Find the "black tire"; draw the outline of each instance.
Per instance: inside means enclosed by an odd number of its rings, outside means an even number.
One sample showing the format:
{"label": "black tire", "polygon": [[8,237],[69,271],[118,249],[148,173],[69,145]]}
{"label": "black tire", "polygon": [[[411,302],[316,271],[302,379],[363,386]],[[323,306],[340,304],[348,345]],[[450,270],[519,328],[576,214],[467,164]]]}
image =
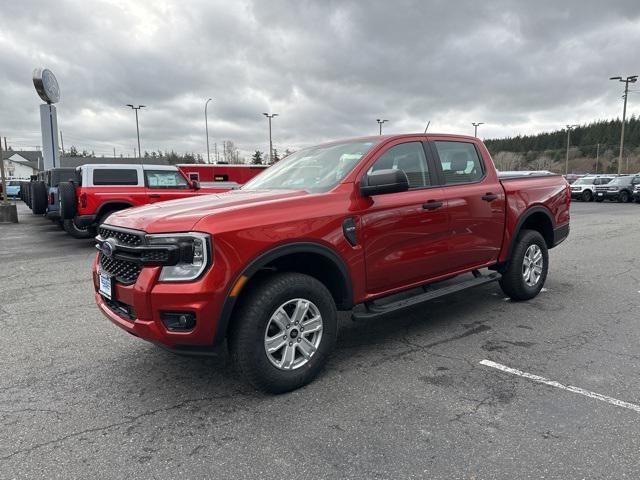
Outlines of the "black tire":
{"label": "black tire", "polygon": [[63,220],[63,227],[66,232],[74,238],[79,239],[86,239],[94,237],[96,234],[95,228],[89,227],[81,228],[76,225],[73,219],[70,220]]}
{"label": "black tire", "polygon": [[45,185],[43,181],[31,182],[31,198],[32,210],[33,214],[38,215],[43,215],[46,211],[48,201],[47,194],[47,190]]}
{"label": "black tire", "polygon": [[[520,301],[532,299],[538,294],[544,285],[548,270],[548,251],[546,243],[542,236],[538,231],[530,230],[522,230],[519,234],[512,251],[507,269],[503,272],[499,283],[504,293],[513,300]],[[524,276],[524,266],[525,254],[532,245],[537,245],[542,255],[542,266],[539,278],[533,286],[526,283]]]}
{"label": "black tire", "polygon": [[631,200],[631,196],[628,191],[624,190],[619,194],[618,199],[618,201],[621,203],[629,203]]}
{"label": "black tire", "polygon": [[76,198],[75,185],[70,182],[60,182],[58,186],[59,206],[60,216],[62,220],[71,220],[75,217],[77,209],[77,202]]}
{"label": "black tire", "polygon": [[595,200],[596,202],[600,203],[604,201],[605,200],[604,197],[596,197]]}
{"label": "black tire", "polygon": [[581,196],[581,200],[587,202],[591,202],[593,199],[593,194],[590,190],[586,190],[584,191],[583,191]]}
{"label": "black tire", "polygon": [[[258,389],[270,393],[282,393],[299,388],[313,380],[322,369],[335,346],[337,334],[337,316],[335,303],[329,291],[321,282],[310,276],[298,273],[277,273],[258,281],[255,285],[249,286],[232,318],[232,327],[229,337],[229,349],[235,366],[248,382]],[[265,337],[271,318],[280,306],[295,299],[305,299],[314,304],[322,318],[322,328],[317,349],[305,363],[294,369],[284,370],[274,365],[267,355],[265,344]],[[291,340],[310,333],[293,335],[295,328],[291,320],[291,329],[284,333],[289,333]],[[294,339],[293,345],[294,356],[302,353]],[[284,362],[284,352],[281,358]]]}

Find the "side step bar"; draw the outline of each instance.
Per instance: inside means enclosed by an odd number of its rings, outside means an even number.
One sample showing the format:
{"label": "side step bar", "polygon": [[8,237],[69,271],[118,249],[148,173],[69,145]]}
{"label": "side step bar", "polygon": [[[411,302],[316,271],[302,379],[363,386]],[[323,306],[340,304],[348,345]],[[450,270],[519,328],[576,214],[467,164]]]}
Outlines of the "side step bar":
{"label": "side step bar", "polygon": [[473,278],[456,283],[440,287],[428,285],[423,287],[424,293],[420,293],[408,298],[403,299],[383,305],[376,304],[375,301],[368,302],[364,304],[366,310],[352,313],[352,320],[369,320],[374,319],[409,308],[434,299],[470,288],[500,280],[501,275],[496,272],[485,275],[480,274],[478,271],[473,271]]}

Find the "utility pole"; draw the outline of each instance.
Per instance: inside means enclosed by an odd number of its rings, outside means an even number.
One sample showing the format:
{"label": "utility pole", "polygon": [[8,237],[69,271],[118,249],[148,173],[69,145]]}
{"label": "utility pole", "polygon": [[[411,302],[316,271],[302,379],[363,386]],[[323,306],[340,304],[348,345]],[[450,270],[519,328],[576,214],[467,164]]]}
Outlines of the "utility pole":
{"label": "utility pole", "polygon": [[[63,138],[63,134],[61,128],[60,130],[60,138],[62,153],[64,156],[65,152]],[[6,149],[6,144],[5,146],[5,151]]]}
{"label": "utility pole", "polygon": [[[2,153],[2,147],[0,143],[0,172],[2,192],[2,202],[5,207],[8,208],[9,203],[6,185],[6,181],[4,163],[4,159]],[[4,209],[3,212],[4,215]]]}
{"label": "utility pole", "polygon": [[[610,80],[617,80],[621,82],[625,83],[625,86],[623,98],[624,99],[623,106],[623,112],[621,134],[620,147],[618,165],[618,174],[622,174],[622,162],[624,147],[624,138],[626,118],[626,110],[628,93],[628,89],[629,83],[634,83],[637,81],[638,75],[634,75],[623,78],[620,76],[614,77],[610,77]],[[627,169],[628,171],[628,164]]]}
{"label": "utility pole", "polygon": [[210,97],[205,103],[205,122],[206,136],[207,156],[207,164],[211,163],[210,160],[209,139],[208,128],[207,107],[208,103],[213,100]]}
{"label": "utility pole", "polygon": [[113,151],[113,156],[115,160],[116,157],[116,150],[114,146]]}
{"label": "utility pole", "polygon": [[7,143],[7,138],[5,135],[4,140],[4,148],[5,152],[8,152]]}
{"label": "utility pole", "polygon": [[480,125],[484,124],[484,122],[472,122],[472,124],[474,127],[474,137],[478,138],[477,137],[477,130]]}
{"label": "utility pole", "polygon": [[273,113],[275,114],[264,113],[262,114],[268,118],[269,132],[269,146],[270,150],[269,159],[269,163],[273,163],[273,153],[272,134],[272,127],[271,122],[272,118],[273,118],[279,115],[280,114]]}
{"label": "utility pole", "polygon": [[568,173],[569,158],[570,138],[570,134],[572,129],[579,126],[575,124],[571,125],[567,124],[566,126],[567,130],[567,147],[566,152],[565,171],[565,175],[569,174]]}
{"label": "utility pole", "polygon": [[215,163],[219,163],[219,159],[217,147],[217,143],[218,142],[214,143],[214,151]]}
{"label": "utility pole", "polygon": [[[382,133],[382,126],[385,122],[389,122],[388,121],[387,119],[376,119],[377,122],[379,126],[379,134],[381,137]],[[426,133],[426,128],[425,131]]]}
{"label": "utility pole", "polygon": [[145,105],[138,105],[137,107],[131,104],[127,104],[127,106],[131,107],[135,112],[136,122],[137,137],[138,145],[138,157],[141,158],[140,137],[139,131],[138,114],[138,110],[145,108]]}
{"label": "utility pole", "polygon": [[598,170],[599,154],[599,142],[597,145],[596,160],[595,172],[597,175]]}

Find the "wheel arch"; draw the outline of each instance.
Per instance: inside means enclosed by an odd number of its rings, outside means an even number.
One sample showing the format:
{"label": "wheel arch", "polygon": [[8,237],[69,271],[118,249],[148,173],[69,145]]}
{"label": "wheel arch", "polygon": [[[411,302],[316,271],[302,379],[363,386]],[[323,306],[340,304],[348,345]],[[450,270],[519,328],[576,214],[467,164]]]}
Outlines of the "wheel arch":
{"label": "wheel arch", "polygon": [[[270,271],[292,271],[307,274],[317,279],[327,287],[340,310],[347,310],[353,307],[353,294],[351,278],[346,264],[339,255],[326,246],[312,242],[297,242],[279,246],[261,254],[249,262],[229,287],[218,321],[215,334],[214,344],[219,344],[225,339],[232,323],[231,319],[235,308],[255,280],[265,275]],[[231,294],[240,282],[242,286],[236,295]],[[304,258],[304,262],[299,261]]]}
{"label": "wheel arch", "polygon": [[551,214],[547,208],[540,206],[534,206],[525,211],[521,216],[516,225],[510,243],[506,261],[509,262],[518,236],[523,229],[529,229],[538,231],[543,237],[548,249],[554,248],[554,233],[555,223]]}
{"label": "wheel arch", "polygon": [[97,221],[106,214],[116,211],[122,210],[127,208],[131,208],[134,206],[131,202],[124,200],[109,200],[109,201],[102,203],[99,207],[96,212],[96,221]]}

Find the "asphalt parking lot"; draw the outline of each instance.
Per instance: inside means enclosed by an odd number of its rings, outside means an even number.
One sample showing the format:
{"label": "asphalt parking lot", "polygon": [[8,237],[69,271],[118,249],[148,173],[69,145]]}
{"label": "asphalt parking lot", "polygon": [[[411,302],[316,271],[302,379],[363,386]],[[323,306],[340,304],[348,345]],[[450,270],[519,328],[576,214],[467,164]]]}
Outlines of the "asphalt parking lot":
{"label": "asphalt parking lot", "polygon": [[640,204],[573,203],[572,230],[568,241],[550,253],[551,264],[545,290],[535,300],[521,304],[507,301],[496,283],[457,294],[397,317],[359,324],[342,315],[337,350],[323,375],[304,389],[280,396],[260,395],[237,379],[226,358],[180,358],[124,333],[102,316],[94,305],[89,266],[95,252],[92,242],[73,240],[49,221],[35,217],[19,202],[20,225],[0,225],[0,349],[3,369],[0,375],[0,478],[357,478],[504,479],[551,478],[639,478],[640,411],[483,365],[483,359],[638,406],[640,400]]}

